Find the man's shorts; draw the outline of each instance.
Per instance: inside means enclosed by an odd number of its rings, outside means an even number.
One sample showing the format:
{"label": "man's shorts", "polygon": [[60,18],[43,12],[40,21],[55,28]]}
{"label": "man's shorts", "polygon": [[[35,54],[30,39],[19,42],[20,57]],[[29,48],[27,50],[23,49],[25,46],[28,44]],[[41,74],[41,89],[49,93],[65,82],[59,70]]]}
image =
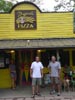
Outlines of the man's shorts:
{"label": "man's shorts", "polygon": [[11,72],[11,78],[16,78],[16,73],[15,72]]}
{"label": "man's shorts", "polygon": [[32,86],[39,85],[40,86],[42,82],[41,79],[42,78],[32,78]]}
{"label": "man's shorts", "polygon": [[54,84],[59,84],[60,82],[59,78],[57,77],[51,77],[51,84],[56,83]]}

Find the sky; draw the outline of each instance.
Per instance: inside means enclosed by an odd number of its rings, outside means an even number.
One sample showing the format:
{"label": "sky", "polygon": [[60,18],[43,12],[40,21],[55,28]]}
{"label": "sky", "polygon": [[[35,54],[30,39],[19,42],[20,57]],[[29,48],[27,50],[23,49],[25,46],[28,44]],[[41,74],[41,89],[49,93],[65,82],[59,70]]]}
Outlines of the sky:
{"label": "sky", "polygon": [[[59,12],[68,11],[72,11],[73,10],[74,2],[72,1],[69,3],[70,0],[40,0],[40,3],[38,3],[38,0],[35,1],[37,2],[33,2],[38,6],[39,6],[39,7],[43,12],[46,11],[50,12],[54,12],[56,7],[60,4],[61,5],[60,9],[56,10]],[[15,4],[15,1],[21,2],[24,1],[31,1],[29,0],[5,0],[8,1],[13,1]]]}

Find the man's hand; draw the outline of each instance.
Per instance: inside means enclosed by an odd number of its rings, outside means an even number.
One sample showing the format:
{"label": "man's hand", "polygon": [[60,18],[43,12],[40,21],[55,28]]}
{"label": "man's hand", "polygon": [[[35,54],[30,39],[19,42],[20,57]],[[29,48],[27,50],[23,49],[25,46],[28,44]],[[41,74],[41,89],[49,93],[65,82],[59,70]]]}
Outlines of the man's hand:
{"label": "man's hand", "polygon": [[60,80],[61,79],[59,74],[58,79]]}
{"label": "man's hand", "polygon": [[58,70],[58,76],[60,80],[61,74],[61,69]]}
{"label": "man's hand", "polygon": [[30,74],[31,79],[32,78],[32,74]]}
{"label": "man's hand", "polygon": [[30,76],[32,79],[32,75],[33,71],[34,70],[30,69]]}
{"label": "man's hand", "polygon": [[43,78],[43,74],[41,74],[42,79]]}

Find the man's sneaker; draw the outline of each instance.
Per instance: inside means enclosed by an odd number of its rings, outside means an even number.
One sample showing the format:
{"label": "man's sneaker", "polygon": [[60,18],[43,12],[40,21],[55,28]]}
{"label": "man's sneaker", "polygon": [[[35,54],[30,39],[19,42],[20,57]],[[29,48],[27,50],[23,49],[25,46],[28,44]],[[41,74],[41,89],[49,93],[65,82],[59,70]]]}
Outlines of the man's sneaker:
{"label": "man's sneaker", "polygon": [[36,96],[33,94],[32,97],[33,98]]}
{"label": "man's sneaker", "polygon": [[53,95],[53,92],[50,92],[50,95]]}
{"label": "man's sneaker", "polygon": [[60,93],[57,93],[57,96],[60,96]]}
{"label": "man's sneaker", "polygon": [[57,91],[53,90],[53,94],[57,93],[55,92]]}
{"label": "man's sneaker", "polygon": [[36,94],[39,96],[41,96],[41,94],[39,93]]}
{"label": "man's sneaker", "polygon": [[34,94],[37,95],[37,92]]}
{"label": "man's sneaker", "polygon": [[56,93],[55,90],[53,91],[51,91],[50,94],[52,95]]}

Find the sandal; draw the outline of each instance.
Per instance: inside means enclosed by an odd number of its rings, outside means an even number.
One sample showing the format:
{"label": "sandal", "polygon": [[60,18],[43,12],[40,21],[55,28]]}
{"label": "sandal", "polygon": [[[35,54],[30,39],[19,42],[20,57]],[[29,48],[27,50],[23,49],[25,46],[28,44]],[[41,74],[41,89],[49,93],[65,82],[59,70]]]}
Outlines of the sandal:
{"label": "sandal", "polygon": [[34,94],[37,95],[37,92]]}
{"label": "sandal", "polygon": [[33,98],[36,96],[33,94],[32,97]]}
{"label": "sandal", "polygon": [[39,93],[36,94],[39,96],[41,96],[41,94]]}

